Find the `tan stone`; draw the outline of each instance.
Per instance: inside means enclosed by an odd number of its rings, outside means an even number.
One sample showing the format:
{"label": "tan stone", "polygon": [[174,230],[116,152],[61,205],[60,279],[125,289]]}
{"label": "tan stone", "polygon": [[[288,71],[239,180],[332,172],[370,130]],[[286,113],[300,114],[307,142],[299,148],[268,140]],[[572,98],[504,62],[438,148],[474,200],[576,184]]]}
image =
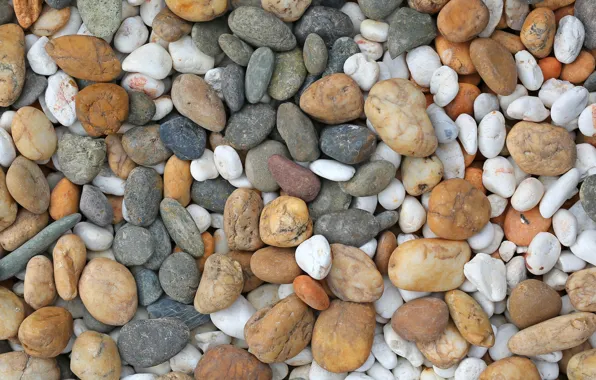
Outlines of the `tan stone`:
{"label": "tan stone", "polygon": [[121,361],[117,346],[113,339],[108,335],[92,331],[86,331],[77,337],[72,348],[70,367],[74,374],[83,379],[119,380],[121,371]]}
{"label": "tan stone", "polygon": [[[7,107],[13,104],[19,97],[23,89],[25,77],[25,42],[23,30],[15,24],[0,25],[0,46],[2,46],[2,55],[0,55],[0,107]],[[24,0],[17,0],[16,3],[26,2]],[[34,3],[41,0],[33,0]]]}
{"label": "tan stone", "polygon": [[33,107],[23,107],[18,110],[13,119],[11,127],[11,131],[14,142],[19,152],[24,156],[32,161],[47,160],[54,154],[57,148],[57,136],[52,123],[43,112]]}
{"label": "tan stone", "polygon": [[86,263],[86,246],[79,236],[72,234],[68,234],[61,237],[57,242],[53,251],[53,267],[56,286],[57,291],[61,298],[68,301],[74,299],[78,294],[78,284],[81,274]]}
{"label": "tan stone", "polygon": [[[3,287],[0,287],[0,340],[5,340],[16,336],[18,332],[18,329],[25,317],[25,308],[20,298],[16,296],[13,292]],[[0,374],[3,372],[0,369]]]}
{"label": "tan stone", "polygon": [[515,356],[499,360],[489,365],[481,374],[479,380],[500,380],[504,379],[511,380],[541,380],[542,378],[538,370],[534,364],[530,359]]}
{"label": "tan stone", "polygon": [[31,357],[22,351],[20,352],[11,352],[0,355],[0,377],[4,380],[35,380],[39,379],[48,380],[60,380],[60,368],[58,367],[56,359],[46,359]]}
{"label": "tan stone", "polygon": [[490,38],[501,44],[508,51],[512,54],[516,54],[518,52],[527,49],[522,42],[520,37],[517,35],[499,30],[495,30]]}
{"label": "tan stone", "polygon": [[472,61],[478,72],[488,87],[498,95],[510,95],[515,89],[517,82],[517,69],[512,55],[504,46],[492,39],[488,38],[478,38],[471,43],[470,50],[470,54]]}
{"label": "tan stone", "polygon": [[418,196],[430,191],[440,182],[443,176],[443,165],[441,161],[437,156],[433,155],[425,158],[411,157],[404,157],[401,166],[402,182],[407,193],[413,196]]}
{"label": "tan stone", "polygon": [[45,358],[52,358],[58,356],[64,349],[67,345],[73,333],[73,320],[71,314],[65,308],[51,306],[39,309],[27,317],[19,327],[18,338],[26,353],[34,357]]}
{"label": "tan stone", "polygon": [[263,280],[254,275],[251,269],[250,264],[252,252],[242,251],[230,251],[227,255],[234,260],[238,262],[241,266],[244,281],[244,285],[242,291],[244,293],[250,292],[250,291],[255,289],[262,284],[263,284]]}
{"label": "tan stone", "polygon": [[220,254],[213,254],[207,258],[197,292],[194,299],[194,306],[197,311],[204,314],[209,314],[229,307],[241,294],[244,284],[244,280],[241,266],[239,262],[226,255]]}
{"label": "tan stone", "polygon": [[174,155],[172,155],[168,160],[165,166],[163,177],[164,179],[164,198],[172,198],[178,201],[181,205],[185,207],[189,205],[191,198],[191,188],[193,181],[193,177],[191,176],[190,167],[191,162],[181,160]]}
{"label": "tan stone", "polygon": [[566,286],[566,290],[570,300],[575,309],[579,311],[594,312],[596,311],[596,268],[588,268],[575,272],[567,279]]}
{"label": "tan stone", "polygon": [[41,214],[35,214],[25,209],[20,209],[17,215],[15,222],[9,227],[0,233],[0,244],[2,248],[8,251],[13,251],[22,245],[38,233],[47,226],[49,219],[47,211]]}
{"label": "tan stone", "polygon": [[439,299],[431,297],[424,297],[408,301],[397,309],[394,313],[391,320],[391,325],[394,331],[400,336],[405,339],[416,342],[427,342],[437,340],[446,328],[449,321],[449,310],[447,304],[443,301]]}
{"label": "tan stone", "polygon": [[260,216],[259,231],[261,240],[266,244],[278,247],[293,247],[297,246],[305,240],[312,236],[313,232],[313,223],[309,216],[307,205],[303,200],[295,197],[285,196],[280,196],[265,206]]}
{"label": "tan stone", "polygon": [[186,20],[194,22],[200,22],[209,21],[222,15],[227,11],[227,0],[166,0],[166,5],[171,9],[173,13]]}
{"label": "tan stone", "polygon": [[451,0],[440,10],[437,20],[437,26],[440,33],[447,39],[452,42],[465,42],[471,40],[484,30],[489,21],[489,10],[482,0]]}
{"label": "tan stone", "polygon": [[226,113],[222,102],[213,88],[204,81],[201,77],[191,74],[182,74],[173,81],[171,96],[176,110],[193,121],[209,131],[218,132],[222,131],[226,124]]}
{"label": "tan stone", "polygon": [[121,135],[111,134],[106,137],[105,140],[107,148],[108,162],[111,170],[119,177],[126,180],[131,171],[138,165],[130,158],[128,156],[124,150],[121,140]]}
{"label": "tan stone", "polygon": [[227,238],[228,246],[231,250],[242,250],[253,251],[259,249],[264,245],[259,234],[259,218],[263,209],[263,202],[256,190],[240,188],[234,191],[227,199],[224,211],[224,231]]}
{"label": "tan stone", "polygon": [[596,349],[589,350],[579,353],[572,357],[568,364],[567,377],[568,375],[569,380],[588,380],[596,378]]}
{"label": "tan stone", "polygon": [[52,262],[46,257],[41,254],[30,259],[27,265],[24,283],[24,299],[26,303],[36,310],[52,304],[56,297],[56,288],[54,283],[54,279]]}
{"label": "tan stone", "polygon": [[71,182],[66,178],[62,178],[57,184],[52,191],[50,200],[49,211],[50,215],[54,220],[58,220],[64,217],[78,212],[81,190],[79,186]]}
{"label": "tan stone", "polygon": [[96,137],[118,132],[121,126],[128,117],[129,109],[129,100],[128,95],[124,89],[118,85],[105,83],[98,83],[86,87],[77,94],[75,98],[76,106],[76,114],[86,132],[91,136]]}
{"label": "tan stone", "polygon": [[286,0],[282,1],[272,0],[261,0],[261,5],[264,10],[273,14],[280,19],[285,22],[293,22],[298,20],[303,14],[310,5],[312,1],[310,0]]}
{"label": "tan stone", "polygon": [[272,371],[269,366],[259,361],[256,357],[245,350],[232,345],[220,345],[207,351],[194,370],[194,379],[225,380],[239,380],[243,379],[260,380],[272,380]]}
{"label": "tan stone", "polygon": [[173,42],[190,33],[192,28],[192,24],[179,17],[167,7],[165,7],[157,14],[153,20],[152,27],[154,33],[167,42]]}
{"label": "tan stone", "polygon": [[264,281],[269,283],[286,284],[292,283],[296,277],[302,274],[302,271],[296,262],[295,257],[295,248],[264,247],[254,252],[251,258],[251,269],[255,275]]}
{"label": "tan stone", "polygon": [[69,21],[71,13],[69,6],[62,9],[56,9],[52,8],[46,4],[43,8],[39,17],[31,27],[29,31],[38,36],[51,36],[63,27]]}
{"label": "tan stone", "polygon": [[451,317],[460,333],[470,344],[483,347],[492,347],[495,342],[495,336],[488,316],[476,300],[464,292],[457,290],[450,290],[445,295],[445,301],[448,305]]}
{"label": "tan stone", "polygon": [[18,156],[13,162],[6,175],[6,182],[8,190],[17,203],[26,209],[36,214],[41,214],[48,210],[50,201],[50,193],[48,183],[39,166],[34,162],[29,160],[23,156]]}
{"label": "tan stone", "polygon": [[450,0],[408,0],[409,7],[414,9],[421,13],[425,13],[434,14],[439,12]]}
{"label": "tan stone", "polygon": [[470,42],[463,42],[459,43],[451,42],[443,36],[439,35],[435,39],[435,46],[438,53],[443,64],[449,66],[460,75],[467,75],[476,73],[477,71],[470,57]]}
{"label": "tan stone", "polygon": [[562,304],[561,298],[557,292],[543,282],[533,279],[529,279],[519,283],[511,292],[508,302],[508,308],[511,322],[515,324],[520,330],[558,316],[561,310]]}
{"label": "tan stone", "polygon": [[0,169],[0,232],[4,230],[8,227],[13,224],[16,219],[18,206],[10,194],[6,185],[6,177],[3,171]]}

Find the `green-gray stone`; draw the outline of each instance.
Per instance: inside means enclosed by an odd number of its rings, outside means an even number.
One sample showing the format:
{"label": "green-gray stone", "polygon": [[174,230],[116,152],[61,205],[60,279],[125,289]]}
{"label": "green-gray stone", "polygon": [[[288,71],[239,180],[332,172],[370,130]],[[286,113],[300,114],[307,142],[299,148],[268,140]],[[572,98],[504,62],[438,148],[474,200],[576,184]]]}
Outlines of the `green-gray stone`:
{"label": "green-gray stone", "polygon": [[262,143],[248,152],[245,161],[245,172],[249,180],[259,191],[270,192],[278,190],[279,186],[271,174],[268,168],[268,159],[273,155],[278,154],[290,159],[289,153],[285,145],[277,141],[271,140],[267,140]]}
{"label": "green-gray stone", "polygon": [[233,35],[229,34],[222,34],[218,39],[219,46],[223,51],[231,60],[239,65],[246,67],[248,64],[252,54],[253,54],[253,48],[237,37]]}
{"label": "green-gray stone", "polygon": [[308,72],[313,75],[321,74],[325,69],[327,65],[328,51],[324,41],[320,36],[314,33],[312,33],[307,36],[304,46],[303,56],[304,60],[304,64]]}
{"label": "green-gray stone", "polygon": [[261,47],[254,52],[250,58],[245,76],[245,88],[246,98],[249,103],[258,103],[266,93],[275,67],[275,56],[271,49],[265,47]]}
{"label": "green-gray stone", "polygon": [[316,160],[320,155],[317,133],[312,122],[309,117],[302,112],[298,106],[290,102],[279,105],[277,112],[277,129],[281,136],[284,140],[293,159],[300,162],[310,162]]}
{"label": "green-gray stone", "polygon": [[81,214],[76,213],[60,219],[50,224],[24,244],[0,260],[0,281],[7,280],[26,268],[28,261],[34,256],[43,252],[66,231],[74,227],[81,219]]}
{"label": "green-gray stone", "polygon": [[218,42],[219,37],[230,32],[228,27],[226,17],[219,17],[211,21],[203,22],[198,22],[194,24],[191,33],[192,39],[198,49],[207,55],[214,57],[222,53],[222,50]]}
{"label": "green-gray stone", "polygon": [[359,167],[354,175],[349,181],[339,182],[340,188],[345,192],[356,197],[363,197],[376,195],[386,188],[395,176],[396,169],[390,162],[383,160],[378,161],[371,161]]}
{"label": "green-gray stone", "polygon": [[343,66],[346,60],[351,56],[355,54],[360,53],[360,49],[356,43],[352,38],[346,37],[341,37],[335,41],[329,53],[327,67],[323,73],[322,77],[329,75],[337,73],[343,73]]}
{"label": "green-gray stone", "polygon": [[200,232],[194,221],[188,211],[178,202],[171,198],[166,198],[161,201],[160,208],[160,214],[163,222],[169,234],[181,249],[195,258],[203,257],[204,251],[204,246]]}
{"label": "green-gray stone", "polygon": [[117,31],[122,20],[122,4],[120,0],[78,0],[77,3],[78,9],[83,22],[93,36],[100,38],[109,36]]}
{"label": "green-gray stone", "polygon": [[261,47],[268,47],[276,51],[287,51],[296,48],[296,39],[288,25],[272,14],[265,11],[261,8],[247,6],[243,6],[236,9],[229,15],[228,24],[233,33],[246,42],[254,46]]}
{"label": "green-gray stone", "polygon": [[140,266],[131,267],[131,271],[136,281],[139,304],[143,306],[147,306],[158,300],[163,293],[157,274],[151,270]]}
{"label": "green-gray stone", "polygon": [[322,180],[320,192],[314,200],[308,204],[309,215],[314,221],[326,214],[344,210],[347,210],[352,200],[352,196],[343,192],[337,182],[328,180]]}
{"label": "green-gray stone", "polygon": [[359,0],[358,3],[362,11],[367,18],[377,20],[382,20],[388,16],[401,4],[403,0]]}
{"label": "green-gray stone", "polygon": [[186,252],[175,252],[166,258],[159,271],[159,280],[162,288],[167,295],[176,301],[186,304],[192,303],[199,283],[200,275],[194,258]]}
{"label": "green-gray stone", "polygon": [[57,157],[61,171],[70,181],[78,185],[82,185],[90,182],[98,175],[102,168],[107,152],[106,144],[104,139],[94,139],[90,137],[76,135],[69,133],[62,135],[58,143]]}
{"label": "green-gray stone", "polygon": [[423,45],[427,45],[437,36],[437,29],[434,21],[429,14],[424,14],[410,8],[399,8],[389,19],[390,24],[387,44],[388,50],[393,59],[406,52]]}
{"label": "green-gray stone", "polygon": [[302,51],[298,48],[291,51],[276,54],[274,70],[272,76],[268,89],[268,94],[274,99],[281,101],[287,100],[297,93],[301,86],[307,74],[304,64]]}
{"label": "green-gray stone", "polygon": [[265,140],[271,131],[274,129],[276,121],[276,110],[268,104],[259,103],[257,104],[250,104],[245,106],[239,111],[231,115],[228,121],[225,131],[225,137],[227,142],[234,148],[240,150],[247,150],[255,147]]}

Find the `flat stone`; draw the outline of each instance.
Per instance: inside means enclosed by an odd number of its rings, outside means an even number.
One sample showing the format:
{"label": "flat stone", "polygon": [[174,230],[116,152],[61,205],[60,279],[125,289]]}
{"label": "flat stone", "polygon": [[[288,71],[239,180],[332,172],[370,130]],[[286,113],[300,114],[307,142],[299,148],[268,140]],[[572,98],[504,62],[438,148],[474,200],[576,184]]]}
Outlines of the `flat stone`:
{"label": "flat stone", "polygon": [[99,321],[92,316],[86,308],[84,308],[83,313],[83,320],[86,326],[91,330],[106,334],[112,331],[116,327],[109,325],[105,324]]}
{"label": "flat stone", "polygon": [[193,202],[210,211],[223,214],[226,201],[230,195],[236,188],[223,178],[220,177],[199,182],[194,180],[191,190],[191,197]]}
{"label": "flat stone", "polygon": [[104,139],[97,139],[66,133],[59,140],[58,145],[57,156],[60,168],[63,174],[72,182],[79,185],[85,184],[90,182],[98,175],[102,168],[106,155],[106,145]]}
{"label": "flat stone", "polygon": [[120,0],[78,0],[77,3],[78,9],[83,22],[89,31],[95,36],[100,38],[109,36],[115,33],[119,27],[122,19],[122,4]]}
{"label": "flat stone", "polygon": [[367,18],[381,21],[388,16],[401,4],[403,0],[360,0],[358,3],[362,11]]}
{"label": "flat stone", "polygon": [[300,88],[307,74],[304,64],[302,51],[298,48],[287,52],[276,53],[274,69],[268,89],[268,93],[271,98],[281,101],[287,100],[296,94]]}
{"label": "flat stone", "polygon": [[259,103],[260,104],[247,105],[238,112],[233,114],[229,119],[225,132],[226,141],[234,148],[240,150],[246,150],[254,148],[264,141],[275,126],[276,118],[276,112],[274,108],[267,104]]}
{"label": "flat stone", "polygon": [[243,6],[234,10],[228,17],[228,24],[233,33],[240,38],[250,44],[257,47],[268,47],[276,51],[285,51],[293,49],[296,45],[296,38],[289,27],[282,21],[272,14],[265,11],[261,8]]}
{"label": "flat stone", "polygon": [[270,192],[278,190],[279,186],[275,179],[270,172],[268,166],[268,159],[273,155],[278,154],[290,159],[290,155],[285,145],[277,141],[271,140],[266,140],[258,146],[250,150],[247,154],[245,162],[245,172],[249,180],[259,191]]}
{"label": "flat stone", "polygon": [[368,128],[350,124],[340,124],[342,125],[331,126],[324,128],[320,137],[320,147],[322,152],[340,162],[351,165],[360,163],[368,160],[376,148],[376,136]]}
{"label": "flat stone", "polygon": [[285,142],[290,153],[293,159],[300,162],[310,162],[319,158],[320,154],[318,138],[317,133],[313,124],[309,117],[302,112],[298,106],[293,103],[288,102],[280,105],[277,111],[277,130]]}
{"label": "flat stone", "polygon": [[343,66],[346,60],[351,56],[355,54],[360,53],[360,49],[356,43],[352,38],[348,37],[341,37],[336,40],[333,45],[329,53],[327,67],[321,76],[326,76],[337,73],[343,73]]}
{"label": "flat stone", "polygon": [[231,60],[239,65],[246,67],[248,64],[252,54],[253,54],[253,48],[237,37],[231,34],[223,34],[218,38],[218,42],[221,49]]}
{"label": "flat stone", "polygon": [[309,214],[312,220],[316,220],[324,215],[345,210],[347,210],[352,200],[352,196],[343,192],[337,182],[323,179],[322,182],[320,191],[316,198],[308,204]]}
{"label": "flat stone", "polygon": [[28,68],[25,75],[25,80],[24,84],[23,89],[19,97],[12,105],[13,108],[18,109],[27,106],[31,105],[36,102],[39,97],[44,93],[48,85],[48,81],[46,77],[37,74]]}
{"label": "flat stone", "polygon": [[199,229],[186,209],[178,202],[171,198],[165,198],[160,205],[160,214],[163,222],[170,236],[182,250],[196,259],[204,255],[204,246]]}
{"label": "flat stone", "polygon": [[327,239],[330,244],[339,243],[355,247],[360,247],[375,236],[379,232],[380,228],[379,223],[372,214],[366,211],[358,209],[349,209],[347,210],[330,213],[322,216],[316,221],[314,228],[314,235],[322,235]]}
{"label": "flat stone", "polygon": [[189,330],[187,326],[176,318],[161,318],[160,319],[138,320],[133,320],[122,327],[118,340],[118,349],[122,359],[131,365],[144,368],[154,366],[168,360],[179,352],[185,347],[189,340]]}
{"label": "flat stone", "polygon": [[127,223],[116,232],[113,243],[112,248],[115,257],[117,261],[126,266],[143,265],[153,255],[154,249],[154,241],[152,235],[147,229]]}
{"label": "flat stone", "polygon": [[167,295],[177,301],[186,304],[191,304],[193,300],[198,287],[200,275],[194,258],[185,252],[175,252],[166,258],[159,271],[159,280],[162,288]]}
{"label": "flat stone", "polygon": [[151,319],[169,317],[176,318],[185,323],[190,330],[209,322],[210,322],[210,317],[206,314],[202,314],[195,310],[194,306],[181,303],[174,300],[169,297],[165,296],[156,302],[148,306],[147,310]]}
{"label": "flat stone", "polygon": [[353,34],[353,24],[348,15],[337,9],[321,6],[311,6],[304,14],[301,19],[297,21],[294,27],[294,33],[300,45],[304,45],[306,39],[309,34],[314,33],[318,34],[325,42],[328,48],[331,48],[336,40],[341,37],[350,36]]}
{"label": "flat stone", "polygon": [[200,158],[203,154],[205,150],[207,141],[207,135],[205,130],[191,120],[181,115],[174,115],[161,124],[159,130],[160,139],[166,147],[170,150],[181,160],[192,160]]}
{"label": "flat stone", "polygon": [[318,34],[312,33],[307,36],[304,46],[303,51],[304,64],[307,70],[311,74],[321,74],[325,69],[327,65],[328,51],[324,41]]}
{"label": "flat stone", "polygon": [[132,224],[145,227],[150,226],[155,220],[159,212],[159,205],[162,198],[163,188],[163,184],[161,176],[152,168],[140,167],[136,167],[130,173],[126,182],[123,202],[123,206],[126,210],[126,220]]}
{"label": "flat stone", "polygon": [[154,253],[144,265],[146,268],[157,271],[163,262],[171,253],[172,249],[170,237],[165,226],[159,217],[148,227],[148,229],[153,239],[154,245]]}
{"label": "flat stone", "polygon": [[245,79],[245,86],[246,98],[249,103],[258,103],[266,93],[268,87],[275,67],[275,56],[272,50],[266,47],[262,47],[255,51],[250,58],[246,72]]}
{"label": "flat stone", "polygon": [[375,217],[379,223],[380,228],[378,229],[381,231],[387,230],[396,224],[398,220],[399,216],[399,212],[395,211],[388,210],[375,215]]}
{"label": "flat stone", "polygon": [[205,22],[198,22],[193,25],[191,35],[193,41],[199,50],[213,58],[222,53],[222,49],[218,41],[221,35],[230,33],[226,17],[220,17],[213,20]]}
{"label": "flat stone", "polygon": [[429,14],[420,13],[413,9],[404,7],[397,10],[390,18],[390,25],[387,43],[388,49],[392,58],[395,58],[400,55],[417,47],[430,44],[437,34],[437,30],[435,22]]}
{"label": "flat stone", "polygon": [[245,79],[244,70],[240,65],[234,64],[230,64],[223,70],[221,79],[222,81],[222,91],[224,99],[231,112],[238,112],[242,107],[245,100]]}
{"label": "flat stone", "polygon": [[129,92],[129,112],[127,121],[135,125],[144,125],[150,121],[155,114],[156,110],[155,104],[151,98],[143,92],[133,91],[135,92]]}
{"label": "flat stone", "polygon": [[383,160],[371,161],[361,166],[357,169],[355,174],[349,181],[339,182],[340,188],[345,192],[353,196],[362,197],[376,195],[386,188],[395,176],[396,169],[390,162]]}
{"label": "flat stone", "polygon": [[129,130],[122,136],[122,145],[129,158],[139,165],[150,166],[156,165],[167,160],[172,155],[172,151],[166,146],[160,136],[160,125],[151,125],[144,127],[136,127]]}
{"label": "flat stone", "polygon": [[102,193],[100,189],[91,185],[84,185],[82,189],[79,205],[81,213],[91,222],[100,226],[106,226],[112,223],[114,216],[113,209],[106,196]]}
{"label": "flat stone", "polygon": [[72,0],[45,0],[46,3],[51,7],[55,9],[62,9],[68,7],[72,2]]}
{"label": "flat stone", "polygon": [[130,269],[136,281],[139,304],[143,306],[147,306],[158,300],[163,293],[157,274],[151,270],[140,266],[136,266]]}

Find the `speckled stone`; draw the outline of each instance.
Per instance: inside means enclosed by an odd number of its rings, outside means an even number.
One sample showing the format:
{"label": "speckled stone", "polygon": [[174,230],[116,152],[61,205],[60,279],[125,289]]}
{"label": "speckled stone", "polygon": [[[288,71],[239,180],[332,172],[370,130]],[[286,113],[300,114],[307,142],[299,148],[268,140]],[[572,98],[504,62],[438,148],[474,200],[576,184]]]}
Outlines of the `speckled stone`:
{"label": "speckled stone", "polygon": [[106,226],[112,223],[114,216],[113,209],[105,194],[103,194],[99,188],[91,185],[84,185],[82,189],[79,205],[81,213],[91,222],[100,226]]}
{"label": "speckled stone", "polygon": [[321,74],[325,69],[327,65],[328,51],[324,41],[318,34],[312,33],[307,36],[304,46],[303,51],[304,64],[308,72],[314,75]]}
{"label": "speckled stone", "polygon": [[214,179],[210,179],[200,182],[194,180],[191,190],[191,197],[193,202],[210,211],[223,214],[226,201],[230,195],[236,188],[227,181],[221,177],[218,177]]}
{"label": "speckled stone", "polygon": [[160,216],[170,236],[182,250],[196,259],[204,255],[204,246],[200,231],[187,210],[177,201],[171,198],[166,198],[161,201],[160,208]]}
{"label": "speckled stone", "polygon": [[93,35],[100,38],[109,36],[116,32],[120,25],[122,18],[122,4],[120,0],[78,0],[77,3],[78,9],[84,24]]}
{"label": "speckled stone", "polygon": [[72,0],[45,0],[46,3],[51,7],[57,9],[62,9],[68,6],[72,3]]}
{"label": "speckled stone", "polygon": [[183,116],[176,114],[168,119],[160,125],[159,132],[160,138],[165,146],[170,150],[181,160],[192,160],[200,158],[203,154],[206,148],[207,136],[205,130],[191,120]]}
{"label": "speckled stone", "polygon": [[245,90],[244,86],[245,80],[244,70],[240,65],[234,64],[230,64],[223,70],[221,78],[222,82],[222,91],[225,102],[231,112],[238,112],[242,107],[245,100]]}
{"label": "speckled stone", "polygon": [[327,239],[330,244],[337,243],[356,247],[360,247],[375,236],[379,232],[380,228],[379,223],[372,214],[366,211],[358,209],[350,209],[342,211],[326,214],[317,219],[314,228],[314,235],[322,235]]}
{"label": "speckled stone", "polygon": [[84,309],[83,320],[86,326],[91,330],[106,334],[112,331],[116,327],[109,325],[105,324],[101,322],[96,319],[90,314],[86,308]]}
{"label": "speckled stone", "polygon": [[57,156],[60,168],[63,174],[72,182],[79,185],[85,184],[91,182],[101,170],[106,156],[106,145],[104,139],[97,139],[66,133],[60,139],[58,145]]}
{"label": "speckled stone", "polygon": [[255,51],[250,58],[246,72],[245,79],[245,86],[246,98],[249,103],[258,103],[266,93],[275,67],[275,56],[272,50],[266,47],[262,47]]}
{"label": "speckled stone", "polygon": [[326,76],[337,73],[343,73],[343,66],[346,60],[351,56],[360,52],[360,50],[356,42],[352,38],[346,37],[341,37],[335,41],[329,53],[327,67],[321,76]]}
{"label": "speckled stone", "polygon": [[13,108],[18,109],[27,106],[31,105],[36,102],[39,97],[44,93],[48,85],[48,81],[46,77],[35,73],[31,70],[27,68],[25,76],[25,80],[23,89],[19,97],[12,105]]}
{"label": "speckled stone", "polygon": [[246,67],[248,64],[250,59],[253,52],[253,48],[237,37],[231,34],[223,34],[219,37],[218,42],[220,47],[223,51],[231,60],[239,65]]}
{"label": "speckled stone", "polygon": [[290,159],[290,155],[285,145],[277,141],[271,140],[266,140],[258,146],[250,150],[247,154],[245,162],[245,172],[250,182],[260,191],[270,192],[278,190],[279,186],[270,172],[268,166],[268,158],[274,155],[278,154]]}
{"label": "speckled stone", "polygon": [[340,182],[340,188],[345,192],[353,196],[362,197],[376,195],[386,188],[394,177],[395,177],[396,171],[395,167],[390,162],[383,160],[379,160],[366,163],[358,168],[354,176],[348,181]]}
{"label": "speckled stone", "polygon": [[353,24],[350,18],[344,13],[337,9],[321,6],[311,6],[304,14],[301,19],[295,23],[294,32],[300,45],[304,45],[307,36],[312,33],[316,33],[324,40],[326,45],[330,48],[339,37],[352,36],[353,32]]}
{"label": "speckled stone", "polygon": [[586,178],[583,182],[580,189],[580,198],[582,206],[586,213],[592,220],[596,221],[596,175],[591,175]]}
{"label": "speckled stone", "polygon": [[139,167],[135,167],[130,173],[126,182],[124,195],[123,206],[126,210],[126,220],[132,224],[145,227],[150,226],[155,220],[159,212],[159,205],[162,198],[163,190],[163,182],[161,177],[153,168]]}
{"label": "speckled stone", "polygon": [[192,40],[200,51],[212,57],[215,57],[223,52],[218,42],[219,37],[224,34],[230,33],[227,23],[226,17],[219,17],[213,20],[205,22],[198,22],[194,24],[191,32]]}
{"label": "speckled stone", "polygon": [[268,93],[271,98],[281,101],[287,100],[296,94],[300,88],[307,74],[304,64],[302,51],[298,48],[291,51],[279,53],[276,53],[274,69],[268,89]]}
{"label": "speckled stone", "polygon": [[293,103],[288,102],[280,105],[277,111],[277,130],[285,142],[293,159],[300,162],[310,162],[316,160],[320,155],[317,133],[312,122],[309,117],[302,112],[298,106]]}
{"label": "speckled stone", "polygon": [[10,22],[14,16],[14,12],[13,7],[9,4],[8,0],[0,0],[0,25],[6,24]]}
{"label": "speckled stone", "polygon": [[391,57],[395,58],[400,55],[417,47],[430,44],[437,34],[437,29],[435,23],[430,14],[424,14],[410,8],[400,8],[390,17],[390,25],[387,44]]}
{"label": "speckled stone", "polygon": [[172,251],[172,247],[170,237],[165,226],[159,217],[148,227],[148,229],[153,239],[154,245],[154,253],[143,266],[154,271],[158,270],[161,265],[166,258]]}
{"label": "speckled stone", "polygon": [[253,46],[260,47],[268,47],[276,51],[285,51],[293,49],[296,45],[296,39],[289,26],[272,14],[265,11],[261,8],[244,6],[236,9],[228,16],[228,24],[233,33],[240,38]]}
{"label": "speckled stone", "polygon": [[247,150],[255,147],[265,140],[267,136],[272,131],[275,126],[276,120],[276,112],[274,108],[267,104],[259,103],[260,104],[247,105],[239,111],[231,116],[228,121],[225,132],[226,141],[234,148],[240,150]]}
{"label": "speckled stone", "polygon": [[158,300],[163,293],[157,274],[151,270],[140,266],[136,266],[130,269],[136,281],[139,304],[143,306],[146,306],[151,304]]}
{"label": "speckled stone", "polygon": [[151,233],[145,228],[130,224],[126,224],[117,231],[114,238],[112,249],[115,257],[117,261],[126,266],[143,265],[152,255],[154,251],[154,242]]}
{"label": "speckled stone", "polygon": [[137,125],[143,125],[147,123],[152,119],[155,114],[156,110],[155,104],[151,98],[143,92],[132,91],[128,93],[129,97],[129,113],[127,121],[130,123]]}
{"label": "speckled stone", "polygon": [[320,147],[322,152],[338,161],[347,164],[357,164],[366,161],[374,152],[376,148],[376,136],[368,128],[356,125],[348,124],[342,124],[324,128],[321,133],[320,140]]}
{"label": "speckled stone", "polygon": [[308,204],[309,214],[311,219],[315,220],[326,214],[344,210],[347,210],[352,200],[352,196],[343,192],[337,182],[323,179],[321,182],[321,188],[316,198]]}
{"label": "speckled stone", "polygon": [[360,0],[358,3],[362,11],[367,18],[377,20],[382,20],[388,16],[401,4],[403,0]]}
{"label": "speckled stone", "polygon": [[185,347],[189,340],[189,329],[184,323],[177,319],[173,318],[159,318],[161,319],[137,320],[131,321],[122,327],[118,340],[118,348],[121,358],[129,364],[136,367],[151,367],[164,362],[168,360],[179,352]]}
{"label": "speckled stone", "polygon": [[198,287],[200,275],[194,258],[185,252],[175,252],[166,258],[159,271],[159,280],[162,288],[167,295],[177,301],[186,304],[192,304],[196,291]]}
{"label": "speckled stone", "polygon": [[187,305],[176,301],[166,296],[165,296],[156,302],[148,306],[147,310],[151,319],[169,317],[177,318],[186,324],[189,329],[191,330],[208,322],[210,322],[210,318],[208,314],[202,314],[195,310],[193,305]]}

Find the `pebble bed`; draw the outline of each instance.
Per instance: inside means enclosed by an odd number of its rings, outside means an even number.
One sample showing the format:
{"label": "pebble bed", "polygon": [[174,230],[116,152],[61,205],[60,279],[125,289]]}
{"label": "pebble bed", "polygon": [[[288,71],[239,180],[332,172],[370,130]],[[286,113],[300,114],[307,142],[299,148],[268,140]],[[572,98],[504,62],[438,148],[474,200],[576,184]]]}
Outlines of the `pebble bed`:
{"label": "pebble bed", "polygon": [[119,0],[0,0],[0,380],[596,380],[596,172],[596,0]]}

